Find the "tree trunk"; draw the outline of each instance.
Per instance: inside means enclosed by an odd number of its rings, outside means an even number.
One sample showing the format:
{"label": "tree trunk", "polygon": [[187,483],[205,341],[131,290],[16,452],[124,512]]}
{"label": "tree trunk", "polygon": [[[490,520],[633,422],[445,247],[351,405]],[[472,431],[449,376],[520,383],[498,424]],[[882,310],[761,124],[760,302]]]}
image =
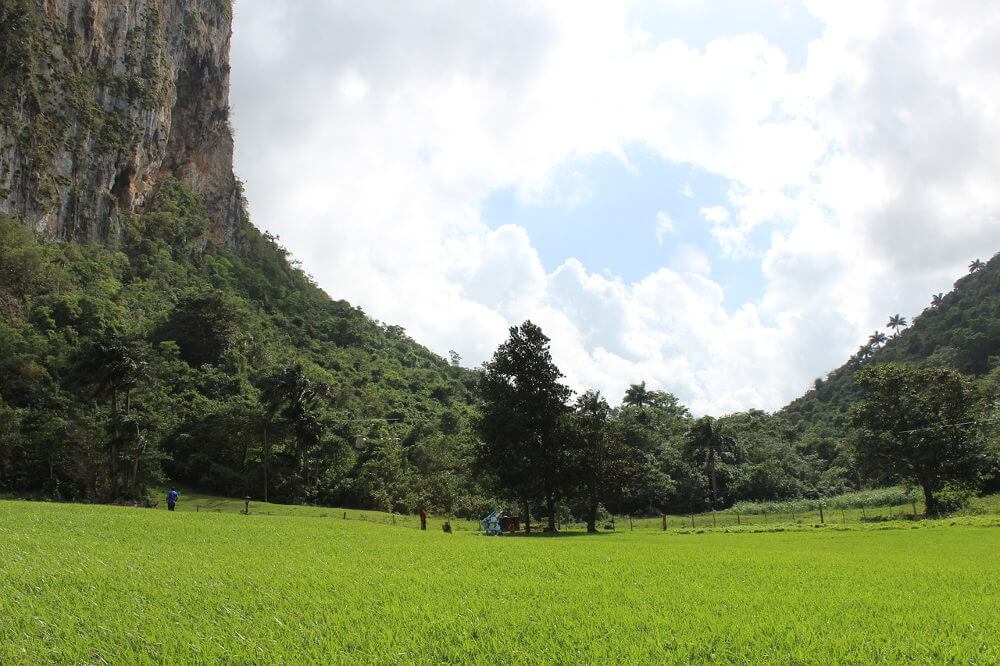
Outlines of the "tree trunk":
{"label": "tree trunk", "polygon": [[552,532],[556,532],[556,505],[555,498],[550,494],[546,499],[546,506],[548,514],[548,522],[547,531]]}
{"label": "tree trunk", "polygon": [[111,394],[111,436],[110,459],[110,481],[111,499],[116,500],[119,494],[118,472],[119,464],[118,437],[118,397],[117,390],[112,389]]}
{"label": "tree trunk", "polygon": [[300,478],[305,478],[308,484],[308,470],[305,463],[305,456],[304,451],[300,446],[299,451],[299,459],[298,463],[299,469],[299,474]]}
{"label": "tree trunk", "polygon": [[531,525],[530,504],[526,499],[523,503],[524,507],[525,533],[527,534],[531,534]]}
{"label": "tree trunk", "polygon": [[268,477],[269,455],[269,447],[267,435],[267,427],[265,424],[264,431],[264,494],[264,503],[268,502]]}
{"label": "tree trunk", "polygon": [[929,482],[923,480],[921,483],[924,495],[925,507],[925,516],[932,516],[938,514],[938,509],[936,501],[933,496],[933,492]]}
{"label": "tree trunk", "polygon": [[145,447],[145,443],[140,437],[137,428],[137,435],[136,450],[132,468],[131,481],[131,489],[134,497],[138,497],[138,473],[141,457]]}
{"label": "tree trunk", "polygon": [[715,509],[717,505],[717,483],[715,461],[715,453],[714,448],[710,447],[708,451],[708,465],[710,477],[711,491],[712,508]]}
{"label": "tree trunk", "polygon": [[596,497],[592,497],[589,503],[587,521],[587,533],[597,533],[597,528],[596,524],[598,509],[598,502]]}

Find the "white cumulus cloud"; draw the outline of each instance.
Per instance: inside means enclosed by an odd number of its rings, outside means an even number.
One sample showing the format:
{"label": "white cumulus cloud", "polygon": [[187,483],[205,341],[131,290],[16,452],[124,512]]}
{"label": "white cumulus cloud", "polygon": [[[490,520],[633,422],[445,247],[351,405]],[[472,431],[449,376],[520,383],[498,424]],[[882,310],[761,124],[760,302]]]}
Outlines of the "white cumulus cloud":
{"label": "white cumulus cloud", "polygon": [[[531,317],[551,336],[556,360],[576,389],[596,387],[617,401],[629,383],[641,381],[676,393],[699,413],[780,406],[844,359],[889,312],[918,313],[933,292],[945,290],[970,259],[1000,250],[1000,121],[1000,7],[988,0],[943,4],[929,0],[805,2],[824,27],[794,70],[782,49],[759,34],[728,34],[698,46],[678,38],[659,40],[634,20],[631,5],[606,1],[485,3],[432,0],[418,3],[237,3],[232,100],[237,138],[237,171],[246,181],[253,220],[278,234],[327,291],[395,324],[440,353],[456,348],[469,364],[485,361],[511,325]],[[631,282],[571,259],[547,272],[525,229],[514,224],[491,230],[481,221],[481,205],[492,192],[511,187],[522,201],[553,201],[571,211],[602,185],[559,167],[596,154],[623,157],[633,145],[729,181],[725,202],[701,208],[721,256],[755,261],[763,278],[764,294],[753,302],[732,305],[711,275],[713,249],[680,241],[664,253],[665,266]],[[665,212],[653,228],[659,244],[677,235]],[[793,0],[774,0],[775,13]],[[690,183],[680,193],[693,199]]]}

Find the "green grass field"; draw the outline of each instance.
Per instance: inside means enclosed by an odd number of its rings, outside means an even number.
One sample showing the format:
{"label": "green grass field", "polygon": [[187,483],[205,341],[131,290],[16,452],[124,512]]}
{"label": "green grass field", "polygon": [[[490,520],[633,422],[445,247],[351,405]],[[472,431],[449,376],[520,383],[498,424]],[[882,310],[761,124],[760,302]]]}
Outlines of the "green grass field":
{"label": "green grass field", "polygon": [[399,528],[370,521],[125,508],[0,501],[0,663],[410,663],[414,662],[579,663],[707,661],[769,663],[1000,663],[1000,531],[994,518],[885,524],[863,529],[828,528],[775,533],[645,532],[529,538],[494,538]]}

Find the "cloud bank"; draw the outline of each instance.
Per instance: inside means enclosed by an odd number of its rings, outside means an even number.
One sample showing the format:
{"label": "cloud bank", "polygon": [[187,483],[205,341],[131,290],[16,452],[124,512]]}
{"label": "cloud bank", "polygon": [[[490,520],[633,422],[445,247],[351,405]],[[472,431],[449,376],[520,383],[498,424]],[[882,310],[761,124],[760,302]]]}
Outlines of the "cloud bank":
{"label": "cloud bank", "polygon": [[[1000,8],[991,2],[805,2],[823,29],[809,41],[804,64],[793,69],[781,48],[760,34],[724,34],[703,44],[655,36],[643,23],[645,3],[551,2],[472,3],[471,2],[239,3],[236,9],[232,94],[239,174],[245,179],[254,223],[277,233],[323,288],[383,320],[401,324],[417,339],[442,354],[455,348],[470,365],[487,359],[510,326],[530,317],[551,336],[556,361],[576,389],[599,388],[616,402],[630,383],[642,381],[677,394],[698,413],[719,413],[752,407],[776,409],[846,358],[891,312],[918,313],[933,292],[946,290],[971,258],[1000,250],[1000,189],[993,185],[1000,163]],[[668,185],[697,201],[714,248],[697,247],[679,234],[669,211],[640,224],[673,260],[632,282],[573,260],[547,271],[526,230],[514,224],[491,229],[482,220],[482,203],[493,192],[512,187],[520,200],[580,205],[594,186],[583,174],[557,178],[561,166],[594,155],[626,156],[634,146],[727,180],[724,201],[701,201],[687,182]],[[763,296],[733,305],[713,276],[711,255],[749,261],[763,278]],[[776,21],[793,1],[772,0]]]}

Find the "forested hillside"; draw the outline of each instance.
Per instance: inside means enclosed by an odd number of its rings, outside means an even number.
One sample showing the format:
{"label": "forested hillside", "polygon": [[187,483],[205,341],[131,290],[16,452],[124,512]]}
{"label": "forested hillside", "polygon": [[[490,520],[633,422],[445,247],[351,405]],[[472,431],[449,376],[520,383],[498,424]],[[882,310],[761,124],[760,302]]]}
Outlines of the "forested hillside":
{"label": "forested hillside", "polygon": [[474,373],[451,364],[412,341],[401,328],[379,324],[343,301],[333,301],[290,262],[277,240],[246,225],[237,251],[210,242],[211,224],[199,197],[173,179],[162,187],[149,211],[131,218],[119,247],[42,241],[13,219],[0,219],[0,492],[34,492],[58,499],[113,500],[141,496],[146,485],[164,478],[228,494],[411,510],[421,500],[449,510],[481,500],[465,468]]}
{"label": "forested hillside", "polygon": [[[817,379],[812,389],[776,414],[792,427],[801,446],[828,458],[839,455],[842,461],[850,460],[849,451],[855,408],[863,394],[856,375],[864,368],[887,363],[906,363],[929,367],[949,367],[976,379],[975,404],[970,406],[979,421],[973,431],[996,449],[999,429],[992,419],[1000,417],[1000,270],[1000,254],[986,262],[975,260],[970,265],[968,274],[957,280],[951,293],[931,295],[929,306],[908,325],[905,318],[898,315],[888,316],[887,331],[876,331],[844,365],[832,371],[824,379]],[[995,488],[998,480],[995,475],[986,480]]]}
{"label": "forested hillside", "polygon": [[896,331],[876,331],[844,365],[828,373],[825,379],[817,379],[812,390],[788,405],[779,413],[795,425],[812,429],[824,427],[840,430],[848,428],[850,418],[849,409],[860,397],[860,390],[855,380],[856,373],[863,367],[880,363],[899,362],[950,367],[968,375],[981,377],[1000,367],[1000,254],[986,263],[977,261],[970,265],[970,273],[960,278],[950,293],[930,296],[930,305],[908,325],[897,322]]}

